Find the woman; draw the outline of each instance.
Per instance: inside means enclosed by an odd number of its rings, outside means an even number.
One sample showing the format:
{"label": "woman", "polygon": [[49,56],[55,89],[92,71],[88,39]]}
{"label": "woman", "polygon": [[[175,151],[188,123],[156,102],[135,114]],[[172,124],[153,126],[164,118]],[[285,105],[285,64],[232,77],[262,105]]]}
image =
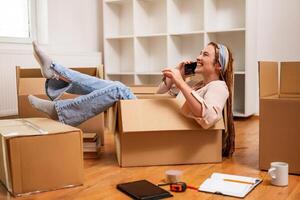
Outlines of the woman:
{"label": "woman", "polygon": [[[225,122],[225,130],[223,136],[223,156],[229,156],[233,153],[234,147],[234,127],[232,113],[232,89],[233,83],[232,54],[226,46],[211,42],[203,49],[197,59],[197,67],[195,72],[203,75],[203,80],[192,87],[185,82],[184,71],[184,65],[191,61],[182,62],[175,69],[167,68],[162,70],[165,80],[160,85],[157,92],[162,93],[168,92],[177,93],[184,96],[186,100],[181,109],[183,114],[188,117],[193,118],[204,128],[208,128],[214,125],[218,120],[222,118],[222,112],[226,103]],[[116,81],[103,80],[80,73],[66,68],[54,62],[34,43],[33,44],[35,57],[40,64],[43,76],[47,79],[45,88],[47,94],[52,101],[40,99],[31,95],[28,97],[30,102],[35,108],[48,114],[51,118],[56,119],[66,124],[75,126],[104,111],[120,99],[136,99],[130,89],[120,82]],[[64,100],[59,100],[59,98],[64,92],[82,95],[74,99]]]}

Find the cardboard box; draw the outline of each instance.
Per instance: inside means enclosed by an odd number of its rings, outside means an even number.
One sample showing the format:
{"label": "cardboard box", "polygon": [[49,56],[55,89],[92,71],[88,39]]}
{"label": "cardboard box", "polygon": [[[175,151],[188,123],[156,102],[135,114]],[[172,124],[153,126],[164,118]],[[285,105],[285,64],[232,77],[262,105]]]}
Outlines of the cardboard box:
{"label": "cardboard box", "polygon": [[[158,99],[175,98],[167,93],[163,94],[156,94],[157,88],[159,87],[155,86],[137,85],[135,86],[130,86],[131,91],[135,94],[138,99]],[[106,113],[106,126],[109,132],[114,133],[115,131],[117,115],[117,104],[115,104],[109,108]]]}
{"label": "cardboard box", "polygon": [[300,125],[299,121],[300,111],[300,62],[282,62],[280,69],[280,77],[279,74],[278,62],[259,62],[260,94],[260,114],[259,137],[259,167],[263,170],[268,170],[270,167],[270,163],[276,161],[281,161],[289,163],[289,172],[292,173],[300,174],[300,158],[299,154],[300,150]]}
{"label": "cardboard box", "polygon": [[0,120],[0,178],[3,184],[5,185],[9,192],[16,196],[24,194],[53,190],[61,188],[82,185],[83,183],[83,165],[82,142],[82,134],[81,130],[46,118],[25,118],[23,119]]}
{"label": "cardboard box", "polygon": [[164,165],[185,164],[222,162],[222,131],[224,128],[223,120],[219,121],[215,126],[207,130],[202,129],[200,125],[196,123],[193,119],[188,119],[181,114],[179,109],[180,107],[176,99],[140,99],[136,100],[121,100],[118,104],[118,128],[115,133],[115,139],[116,151],[119,165],[123,167],[136,166]]}
{"label": "cardboard box", "polygon": [[[40,98],[50,100],[45,93],[45,80],[42,76],[39,68],[22,68],[17,66],[16,69],[17,91],[18,101],[18,114],[20,118],[37,117],[48,117],[47,115],[39,111],[31,106],[28,100],[28,95],[31,94],[36,96]],[[105,114],[101,113],[79,125],[78,128],[82,129],[84,133],[97,133],[101,140],[101,144],[104,145],[104,115]],[[101,73],[101,69],[93,67],[87,68],[71,68],[74,70],[93,76],[97,76]],[[71,99],[79,95],[68,94],[64,94],[61,99]]]}

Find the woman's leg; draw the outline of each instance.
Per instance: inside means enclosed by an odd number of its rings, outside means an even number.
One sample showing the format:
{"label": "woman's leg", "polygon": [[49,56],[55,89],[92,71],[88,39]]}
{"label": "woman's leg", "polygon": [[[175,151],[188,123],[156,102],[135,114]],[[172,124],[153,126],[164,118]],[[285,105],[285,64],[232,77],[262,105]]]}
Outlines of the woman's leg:
{"label": "woman's leg", "polygon": [[65,67],[61,65],[56,63],[52,63],[50,67],[50,68],[54,70],[56,74],[58,74],[60,78],[60,80],[66,80],[63,82],[69,83],[71,86],[68,90],[69,93],[78,94],[86,94],[91,92],[108,86],[114,83],[114,81],[106,80],[105,80],[85,74],[81,73]]}
{"label": "woman's leg", "polygon": [[[41,111],[46,112],[49,116],[51,113],[53,117],[53,110],[60,121],[64,123],[69,125],[76,126],[90,118],[104,111],[111,106],[117,101],[123,99],[137,99],[132,93],[129,88],[122,84],[123,83],[115,82],[114,83],[104,88],[98,89],[100,90],[95,90],[89,94],[80,96],[74,99],[52,101],[48,101],[52,107],[49,111],[49,106],[45,106],[45,100],[41,100],[35,97],[30,97],[29,99],[32,105]],[[44,109],[47,108],[47,110]]]}
{"label": "woman's leg", "polygon": [[40,63],[43,76],[47,79],[45,86],[46,94],[47,92],[48,97],[52,100],[58,99],[64,92],[83,95],[91,92],[108,86],[114,83],[113,81],[103,80],[95,77],[80,73],[76,71],[66,68],[59,64],[53,62],[51,58],[41,50],[37,44],[33,41],[34,54],[38,62]]}

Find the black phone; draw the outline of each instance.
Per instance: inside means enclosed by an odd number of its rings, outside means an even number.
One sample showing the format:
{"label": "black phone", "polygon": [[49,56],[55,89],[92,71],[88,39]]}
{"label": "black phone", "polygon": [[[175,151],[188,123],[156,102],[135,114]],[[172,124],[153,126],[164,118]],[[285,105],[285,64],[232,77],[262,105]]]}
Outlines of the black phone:
{"label": "black phone", "polygon": [[184,67],[184,74],[186,75],[190,75],[195,74],[195,70],[197,66],[197,62],[192,62],[189,64],[185,64]]}

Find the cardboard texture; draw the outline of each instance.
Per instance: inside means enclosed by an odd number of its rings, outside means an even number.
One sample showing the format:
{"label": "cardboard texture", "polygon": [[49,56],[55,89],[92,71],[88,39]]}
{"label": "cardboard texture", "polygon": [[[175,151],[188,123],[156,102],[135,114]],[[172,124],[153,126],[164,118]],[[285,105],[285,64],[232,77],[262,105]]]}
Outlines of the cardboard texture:
{"label": "cardboard texture", "polygon": [[263,170],[268,170],[270,167],[270,163],[276,161],[281,161],[289,163],[289,173],[300,174],[300,159],[299,155],[300,149],[300,126],[299,122],[300,110],[300,98],[299,94],[300,72],[300,62],[282,62],[280,69],[280,76],[278,76],[279,68],[277,62],[259,62],[260,95],[260,114],[259,137],[259,167]]}
{"label": "cardboard texture", "polygon": [[[151,99],[174,98],[174,97],[166,93],[167,94],[156,94],[157,88],[157,86],[146,86],[141,85],[137,86],[130,86],[131,91],[135,94],[138,99]],[[114,104],[114,106],[112,106],[107,110],[106,117],[106,127],[108,128],[109,132],[114,133],[115,131],[117,115],[117,104]]]}
{"label": "cardboard texture", "polygon": [[201,163],[222,162],[222,129],[224,129],[224,124],[222,120],[217,123],[213,128],[206,130],[202,129],[193,119],[189,119],[185,117],[180,113],[179,106],[176,99],[139,99],[137,100],[121,100],[118,104],[118,128],[115,133],[115,139],[116,151],[119,165],[123,167],[136,166],[164,165],[183,164]]}
{"label": "cardboard texture", "polygon": [[[43,99],[49,99],[45,93],[45,87],[44,89],[45,80],[41,74],[40,69],[36,68],[22,68],[17,66],[16,69],[17,91],[18,99],[18,114],[20,118],[37,117],[44,117],[48,118],[47,115],[37,110],[31,106],[28,100],[28,95],[31,94]],[[79,125],[78,128],[82,129],[84,133],[97,133],[101,140],[101,144],[104,145],[104,115],[105,114],[101,113]],[[91,68],[71,68],[77,71],[93,76],[98,76],[96,75],[101,74],[101,68],[89,67]],[[71,99],[77,97],[78,95],[69,94],[65,94],[60,98],[65,99]]]}
{"label": "cardboard texture", "polygon": [[0,120],[0,162],[0,176],[1,182],[5,185],[9,192],[16,196],[57,189],[67,187],[83,185],[83,164],[82,141],[82,130],[45,118],[25,118],[23,119]]}

